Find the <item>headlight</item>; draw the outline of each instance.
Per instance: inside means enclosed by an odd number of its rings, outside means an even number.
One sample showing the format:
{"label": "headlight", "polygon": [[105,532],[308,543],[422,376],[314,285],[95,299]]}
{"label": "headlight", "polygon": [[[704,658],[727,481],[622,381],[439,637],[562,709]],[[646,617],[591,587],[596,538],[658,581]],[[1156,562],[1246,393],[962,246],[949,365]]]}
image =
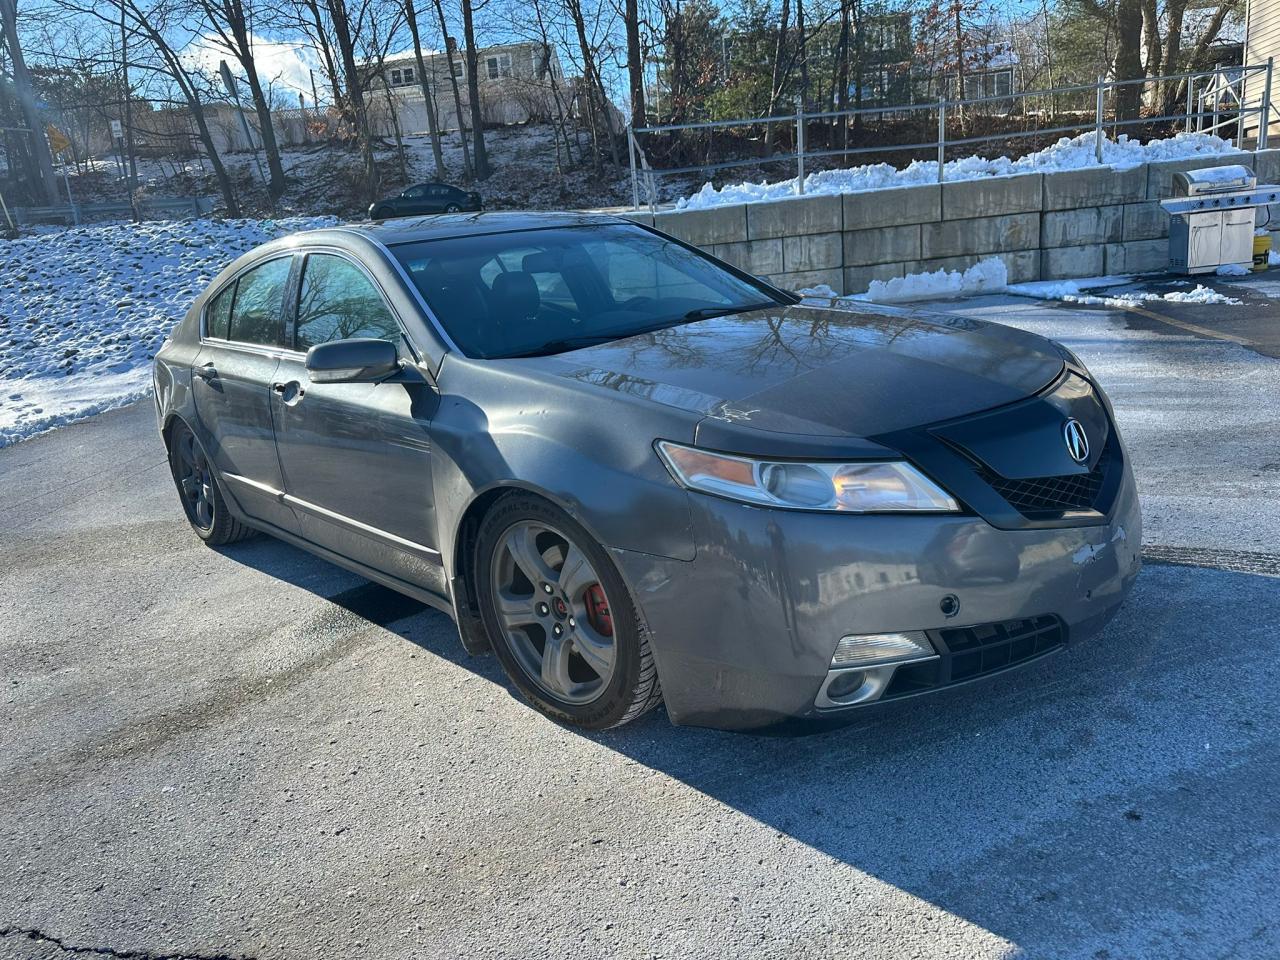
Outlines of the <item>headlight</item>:
{"label": "headlight", "polygon": [[659,440],[655,447],[677,481],[688,488],[754,504],[793,509],[862,513],[879,512],[957,512],[960,508],[955,499],[906,462],[802,462],[762,460],[707,451]]}

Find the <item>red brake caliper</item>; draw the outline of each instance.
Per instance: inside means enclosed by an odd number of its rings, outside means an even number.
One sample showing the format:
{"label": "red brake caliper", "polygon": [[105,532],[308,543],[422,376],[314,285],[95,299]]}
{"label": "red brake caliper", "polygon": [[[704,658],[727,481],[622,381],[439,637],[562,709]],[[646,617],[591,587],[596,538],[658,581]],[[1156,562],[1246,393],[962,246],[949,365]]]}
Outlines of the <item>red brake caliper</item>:
{"label": "red brake caliper", "polygon": [[613,636],[613,627],[611,614],[605,594],[601,586],[597,583],[588,588],[584,597],[588,615],[588,620],[593,629],[603,636]]}

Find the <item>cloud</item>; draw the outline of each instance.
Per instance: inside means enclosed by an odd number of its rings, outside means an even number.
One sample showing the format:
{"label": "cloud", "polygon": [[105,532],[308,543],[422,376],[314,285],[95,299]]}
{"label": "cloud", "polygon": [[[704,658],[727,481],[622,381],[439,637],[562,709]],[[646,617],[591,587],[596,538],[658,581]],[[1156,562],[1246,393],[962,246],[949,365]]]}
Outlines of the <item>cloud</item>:
{"label": "cloud", "polygon": [[[311,46],[303,42],[277,41],[251,34],[250,41],[260,81],[272,94],[296,106],[297,94],[302,92],[310,106],[312,89],[310,73],[314,70],[319,75],[319,57]],[[188,68],[213,76],[217,76],[219,61],[226,60],[233,75],[242,80],[244,76],[238,62],[218,37],[205,35],[190,43],[180,55]],[[316,88],[321,91],[326,88],[321,76],[316,76]]]}

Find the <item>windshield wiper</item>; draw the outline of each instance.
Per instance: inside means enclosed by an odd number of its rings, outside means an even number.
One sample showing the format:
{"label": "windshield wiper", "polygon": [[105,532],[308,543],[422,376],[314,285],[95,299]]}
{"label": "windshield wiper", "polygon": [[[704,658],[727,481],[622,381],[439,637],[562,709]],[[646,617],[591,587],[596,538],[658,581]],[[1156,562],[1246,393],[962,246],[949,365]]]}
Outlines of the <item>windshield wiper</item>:
{"label": "windshield wiper", "polygon": [[687,312],[682,317],[634,330],[618,330],[553,340],[530,350],[504,355],[503,359],[525,358],[552,355],[603,343],[651,333],[692,322],[730,314],[743,313],[778,306],[775,300],[753,304],[699,308]]}
{"label": "windshield wiper", "polygon": [[770,300],[753,304],[699,308],[689,311],[683,315],[683,321],[692,322],[731,314],[742,313],[779,306],[778,302]]}

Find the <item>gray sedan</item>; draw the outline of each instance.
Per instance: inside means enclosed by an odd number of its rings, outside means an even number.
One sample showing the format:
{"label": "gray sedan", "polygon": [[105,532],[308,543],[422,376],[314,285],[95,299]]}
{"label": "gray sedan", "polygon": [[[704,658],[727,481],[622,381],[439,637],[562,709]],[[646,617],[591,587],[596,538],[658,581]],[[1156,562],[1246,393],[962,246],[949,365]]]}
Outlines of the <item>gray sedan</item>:
{"label": "gray sedan", "polygon": [[1140,568],[1141,520],[1132,472],[1106,396],[1079,360],[1059,344],[1004,326],[878,307],[854,311],[784,292],[653,229],[602,215],[474,214],[320,230],[271,242],[239,258],[208,287],[156,357],[154,375],[158,417],[181,502],[197,535],[216,546],[264,531],[451,614],[469,653],[495,652],[515,687],[537,708],[562,721],[597,729],[629,722],[663,701],[674,723],[750,728],[797,716],[822,717],[968,682],[1029,663],[1094,634],[1114,615]]}

